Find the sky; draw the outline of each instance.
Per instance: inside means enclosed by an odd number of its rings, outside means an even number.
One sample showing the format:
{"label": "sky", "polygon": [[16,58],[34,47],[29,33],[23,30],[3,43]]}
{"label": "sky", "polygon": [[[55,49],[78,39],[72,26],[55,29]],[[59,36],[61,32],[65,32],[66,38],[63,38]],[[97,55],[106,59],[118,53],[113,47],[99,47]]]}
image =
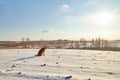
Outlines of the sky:
{"label": "sky", "polygon": [[40,39],[47,40],[67,39],[74,40],[80,40],[80,38],[84,38],[89,39],[101,37],[101,38],[113,40],[118,39],[120,39],[120,0],[0,0],[0,41],[20,41],[23,37],[24,39],[28,38],[31,40],[42,40]]}

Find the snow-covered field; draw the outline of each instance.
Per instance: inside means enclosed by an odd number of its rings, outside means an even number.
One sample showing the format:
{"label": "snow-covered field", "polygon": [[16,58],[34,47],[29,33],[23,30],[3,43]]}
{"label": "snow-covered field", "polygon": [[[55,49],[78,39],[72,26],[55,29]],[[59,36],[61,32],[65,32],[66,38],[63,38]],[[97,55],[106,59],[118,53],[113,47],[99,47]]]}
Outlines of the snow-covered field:
{"label": "snow-covered field", "polygon": [[105,51],[101,51],[77,50],[59,49],[47,49],[45,53],[46,53],[46,56],[38,57],[33,55],[37,54],[38,50],[39,49],[1,49],[0,52],[0,80],[120,80],[120,52]]}

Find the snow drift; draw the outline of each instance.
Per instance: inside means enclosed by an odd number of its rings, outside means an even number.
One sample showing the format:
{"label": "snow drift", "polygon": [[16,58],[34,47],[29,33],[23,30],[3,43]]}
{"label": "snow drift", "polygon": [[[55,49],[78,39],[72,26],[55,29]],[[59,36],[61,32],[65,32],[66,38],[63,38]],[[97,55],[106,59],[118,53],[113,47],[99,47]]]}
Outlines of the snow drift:
{"label": "snow drift", "polygon": [[0,52],[0,80],[119,80],[120,78],[120,52],[104,51],[97,51],[91,50],[93,51],[87,50],[77,50],[59,49],[47,49],[45,53],[47,55],[45,56],[40,56],[42,57],[36,56],[34,55],[37,54],[39,50],[37,49],[1,49]]}

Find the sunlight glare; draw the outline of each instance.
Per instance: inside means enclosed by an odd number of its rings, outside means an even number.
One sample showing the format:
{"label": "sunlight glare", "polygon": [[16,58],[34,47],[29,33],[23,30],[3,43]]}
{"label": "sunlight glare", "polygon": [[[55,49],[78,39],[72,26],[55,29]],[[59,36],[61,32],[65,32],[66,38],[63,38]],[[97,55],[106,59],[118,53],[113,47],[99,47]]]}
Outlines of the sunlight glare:
{"label": "sunlight glare", "polygon": [[95,23],[99,25],[106,26],[107,26],[114,22],[115,21],[115,17],[114,14],[113,14],[109,12],[99,12],[101,13],[97,13],[95,16]]}

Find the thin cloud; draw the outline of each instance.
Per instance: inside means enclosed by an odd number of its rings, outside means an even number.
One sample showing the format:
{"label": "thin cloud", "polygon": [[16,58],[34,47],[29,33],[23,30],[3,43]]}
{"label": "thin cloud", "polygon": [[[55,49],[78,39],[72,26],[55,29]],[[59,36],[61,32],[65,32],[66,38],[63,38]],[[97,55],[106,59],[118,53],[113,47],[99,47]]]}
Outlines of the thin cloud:
{"label": "thin cloud", "polygon": [[87,2],[85,6],[88,7],[97,5],[97,4],[99,0],[91,0]]}
{"label": "thin cloud", "polygon": [[81,17],[83,16],[76,16],[78,17],[72,16],[65,16],[63,20],[63,24],[66,25],[70,25],[68,26],[76,24],[81,24],[83,18]]}
{"label": "thin cloud", "polygon": [[43,33],[47,33],[55,31],[51,29],[43,29],[45,30],[40,30],[42,34]]}
{"label": "thin cloud", "polygon": [[[119,17],[117,13],[116,15],[115,13],[111,11],[105,11],[107,10],[103,11],[105,10],[101,11],[98,11],[93,13],[87,14],[80,16],[81,15],[77,16],[64,16],[63,20],[63,24],[68,25],[76,25],[74,24],[79,25],[90,25],[94,26],[92,25],[97,26],[100,24],[96,23],[96,20],[99,20],[97,18],[101,16],[99,15],[103,13],[108,13],[109,14],[108,17],[109,20],[109,16],[112,17],[112,21],[114,22],[118,20]],[[103,16],[104,18],[104,15]],[[100,19],[101,19],[102,18],[100,18]],[[112,22],[111,23],[112,25]]]}
{"label": "thin cloud", "polygon": [[65,12],[69,10],[70,10],[70,6],[65,4],[64,4],[62,5],[61,5],[59,9],[60,11]]}

